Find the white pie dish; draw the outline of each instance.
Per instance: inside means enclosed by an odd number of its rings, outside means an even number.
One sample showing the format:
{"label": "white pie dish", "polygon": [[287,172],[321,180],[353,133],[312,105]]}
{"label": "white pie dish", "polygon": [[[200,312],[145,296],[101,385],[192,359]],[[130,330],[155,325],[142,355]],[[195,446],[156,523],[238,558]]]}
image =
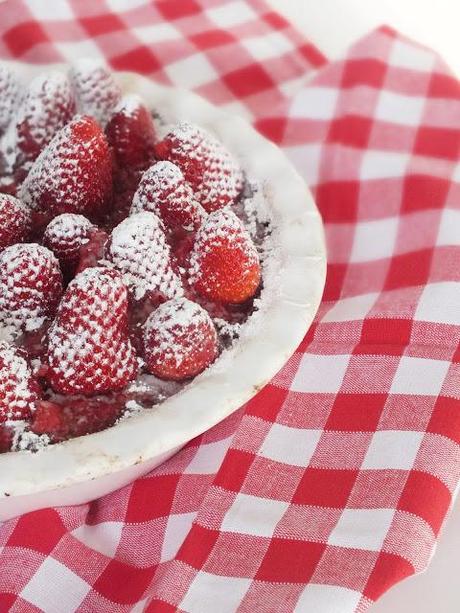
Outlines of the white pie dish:
{"label": "white pie dish", "polygon": [[[273,218],[277,252],[265,274],[263,291],[258,314],[243,330],[241,337],[216,363],[180,392],[152,410],[133,416],[102,432],[49,446],[36,453],[20,451],[0,455],[0,521],[35,509],[87,502],[119,488],[151,470],[171,456],[187,442],[225,418],[253,396],[273,377],[293,352],[309,328],[320,302],[326,275],[326,257],[322,223],[311,194],[303,181],[280,150],[260,135],[242,119],[215,107],[193,93],[159,85],[132,73],[116,73],[124,91],[137,93],[168,121],[188,120],[203,126],[219,137],[238,159],[251,179],[260,181]],[[46,69],[66,70],[64,65],[30,65],[10,63],[26,82]]]}

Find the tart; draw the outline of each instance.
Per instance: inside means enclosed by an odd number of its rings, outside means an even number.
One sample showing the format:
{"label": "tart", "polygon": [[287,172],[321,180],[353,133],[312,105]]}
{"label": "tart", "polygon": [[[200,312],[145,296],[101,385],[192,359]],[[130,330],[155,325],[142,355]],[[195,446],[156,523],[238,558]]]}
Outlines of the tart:
{"label": "tart", "polygon": [[101,431],[143,411],[153,410],[216,365],[236,343],[257,312],[264,287],[264,268],[272,250],[272,219],[259,183],[245,173],[243,166],[218,138],[202,126],[187,120],[172,122],[135,91],[125,91],[105,66],[84,59],[66,71],[49,70],[22,84],[10,68],[0,70],[0,95],[4,96],[0,128],[0,451],[39,451],[60,442]]}

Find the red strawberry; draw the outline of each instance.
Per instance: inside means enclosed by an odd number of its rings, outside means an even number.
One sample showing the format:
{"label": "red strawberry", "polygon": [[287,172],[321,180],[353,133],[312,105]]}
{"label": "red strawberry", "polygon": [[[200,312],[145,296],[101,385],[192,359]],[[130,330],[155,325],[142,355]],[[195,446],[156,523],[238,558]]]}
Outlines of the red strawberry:
{"label": "red strawberry", "polygon": [[0,252],[5,248],[14,244],[22,242],[29,236],[31,229],[31,217],[29,209],[19,200],[13,196],[0,194]]}
{"label": "red strawberry", "polygon": [[193,250],[190,257],[189,279],[193,288],[204,297],[217,302],[239,304],[254,296],[259,286],[261,277],[261,270],[258,254],[249,234],[235,214],[227,208],[209,215],[197,233]]}
{"label": "red strawberry", "polygon": [[242,189],[243,183],[242,171],[234,158],[220,142],[204,130],[187,122],[181,122],[162,139],[156,146],[156,154],[159,159],[168,160],[179,166],[186,180],[191,184],[197,198],[205,210],[209,212],[219,209],[235,201]]}
{"label": "red strawberry", "polygon": [[3,64],[0,67],[0,135],[2,135],[10,123],[13,116],[19,93],[19,84],[15,74],[7,65]]}
{"label": "red strawberry", "polygon": [[132,94],[123,97],[115,109],[105,129],[107,139],[113,151],[116,164],[119,183],[123,186],[130,185],[140,178],[140,173],[146,170],[154,161],[155,130],[151,114],[140,97]]}
{"label": "red strawberry", "polygon": [[20,196],[32,209],[51,218],[61,213],[80,213],[92,219],[97,218],[103,213],[111,195],[112,175],[112,166],[109,148],[103,132],[95,120],[90,117],[77,116],[60,131],[38,157],[21,187]]}
{"label": "red strawberry", "polygon": [[30,418],[36,407],[36,403],[39,398],[39,386],[33,375],[26,359],[26,354],[20,349],[8,343],[0,341],[0,424],[7,421],[22,420],[26,420]]}
{"label": "red strawberry", "polygon": [[21,331],[30,331],[38,329],[47,317],[53,315],[62,293],[62,275],[58,261],[52,252],[39,244],[17,244],[6,248],[0,255],[0,329],[4,327],[9,334],[15,336]]}
{"label": "red strawberry", "polygon": [[181,282],[171,267],[170,250],[159,219],[153,212],[143,212],[130,216],[120,223],[112,232],[106,252],[106,257],[113,267],[122,273],[124,282],[131,290],[136,300],[140,300],[148,294],[160,292],[165,298],[171,298],[182,294],[182,287]]}
{"label": "red strawberry", "polygon": [[67,77],[60,72],[54,71],[36,77],[30,84],[25,96],[20,105],[14,120],[13,127],[15,143],[17,150],[17,157],[15,163],[15,173],[20,181],[24,178],[33,162],[38,156],[41,151],[64,126],[69,122],[75,113],[75,100]]}
{"label": "red strawberry", "polygon": [[109,118],[114,108],[121,99],[121,89],[115,81],[109,69],[100,61],[88,58],[84,58],[79,60],[75,63],[70,71],[70,76],[77,102],[77,108],[78,112],[94,117],[103,127]]}
{"label": "red strawberry", "polygon": [[14,429],[10,425],[0,424],[0,454],[9,452],[12,448],[13,443],[14,439]]}
{"label": "red strawberry", "polygon": [[60,262],[63,271],[67,277],[73,276],[80,259],[80,248],[89,241],[89,237],[96,228],[88,219],[81,215],[69,213],[65,213],[54,218],[48,225],[43,236],[43,244],[53,252]]}
{"label": "red strawberry", "polygon": [[52,442],[59,442],[67,439],[85,435],[103,430],[113,425],[120,415],[123,408],[123,402],[108,402],[104,400],[85,398],[66,398],[64,404],[58,404],[54,402],[44,401],[39,402],[35,411],[31,427],[32,431],[38,435],[47,434]]}
{"label": "red strawberry", "polygon": [[131,212],[136,213],[142,211],[151,211],[157,214],[163,221],[166,226],[172,229],[179,227],[189,230],[197,229],[205,217],[206,213],[195,197],[190,186],[185,180],[181,171],[175,164],[167,161],[160,161],[149,168],[143,175],[132,202]]}
{"label": "red strawberry", "polygon": [[149,372],[160,378],[174,380],[182,380],[195,376],[201,372],[213,362],[218,354],[217,335],[212,321],[208,313],[199,305],[185,298],[178,298],[166,302],[159,306],[149,317],[144,325],[143,341],[146,366]]}
{"label": "red strawberry", "polygon": [[127,324],[128,295],[120,274],[116,271],[102,267],[86,268],[71,281],[60,303],[56,317],[48,332],[48,347],[46,359],[49,367],[45,377],[56,392],[66,394],[94,394],[122,388],[137,375],[138,361],[128,337]]}

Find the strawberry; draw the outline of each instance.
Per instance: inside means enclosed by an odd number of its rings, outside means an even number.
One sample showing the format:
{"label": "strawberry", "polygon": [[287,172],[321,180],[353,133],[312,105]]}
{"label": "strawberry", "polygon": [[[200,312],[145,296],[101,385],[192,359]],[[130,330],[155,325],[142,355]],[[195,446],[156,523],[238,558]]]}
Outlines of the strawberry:
{"label": "strawberry", "polygon": [[102,267],[86,268],[71,281],[61,301],[55,319],[48,332],[48,347],[46,357],[48,368],[46,378],[51,386],[56,392],[64,394],[94,394],[122,388],[137,375],[138,361],[128,336],[127,323],[128,295],[121,276],[117,271]]}
{"label": "strawberry", "polygon": [[13,196],[0,194],[0,252],[5,248],[14,244],[22,242],[27,239],[31,231],[31,218],[29,209],[19,200]]}
{"label": "strawberry", "polygon": [[114,108],[119,102],[121,98],[121,90],[110,71],[101,61],[87,58],[84,58],[77,61],[70,70],[70,76],[77,102],[77,109],[79,113],[92,116],[104,127]]}
{"label": "strawberry", "polygon": [[0,341],[0,424],[7,421],[24,420],[28,420],[35,410],[37,402],[39,398],[40,389],[37,382],[34,378],[26,358],[26,354],[20,349],[4,341]]}
{"label": "strawberry", "polygon": [[14,429],[10,425],[2,424],[0,422],[0,454],[9,452],[12,448],[14,439],[14,434],[15,436]]}
{"label": "strawberry", "polygon": [[41,153],[34,163],[20,190],[20,198],[35,211],[51,218],[62,213],[79,213],[96,220],[105,210],[111,194],[112,176],[112,166],[109,148],[103,132],[94,119],[83,116],[75,116],[73,120],[64,127]]}
{"label": "strawberry", "polygon": [[190,284],[200,295],[213,301],[234,304],[242,303],[254,296],[259,286],[261,278],[261,270],[258,254],[249,234],[237,216],[230,209],[224,209],[210,214],[198,231],[190,258],[189,279]]}
{"label": "strawberry", "polygon": [[47,401],[42,401],[38,403],[31,425],[31,430],[38,435],[47,434],[52,442],[59,442],[71,438],[82,436],[103,430],[113,425],[120,416],[123,408],[122,402],[109,402],[101,399],[81,398],[66,398],[63,404]]}
{"label": "strawberry", "polygon": [[181,170],[185,178],[191,185],[198,200],[206,211],[211,212],[234,202],[242,190],[243,184],[242,171],[234,158],[220,142],[203,129],[186,122],[181,122],[176,126],[157,144],[155,149],[157,158],[175,163]]}
{"label": "strawberry", "polygon": [[48,225],[45,230],[43,237],[43,244],[55,254],[61,265],[61,269],[68,278],[74,275],[80,259],[80,248],[89,241],[89,237],[96,228],[88,219],[81,215],[69,213],[65,213],[54,218]]}
{"label": "strawberry", "polygon": [[123,97],[115,109],[105,129],[106,136],[114,155],[118,182],[124,187],[129,186],[138,181],[141,173],[147,169],[154,161],[155,130],[151,114],[140,97],[130,94]]}
{"label": "strawberry", "polygon": [[0,135],[2,135],[8,127],[13,116],[15,107],[19,96],[19,84],[15,75],[6,64],[2,64],[0,67]]}
{"label": "strawberry", "polygon": [[143,332],[143,342],[146,366],[149,372],[160,378],[179,381],[195,376],[201,372],[214,361],[218,353],[217,334],[209,314],[199,305],[185,298],[177,298],[161,304],[149,317],[144,325]]}
{"label": "strawberry", "polygon": [[197,229],[205,217],[206,213],[195,197],[190,185],[186,182],[180,169],[174,164],[168,161],[160,161],[149,168],[143,175],[133,199],[131,212],[136,213],[142,211],[151,211],[157,214],[163,221],[166,227],[173,229],[180,227],[189,230]]}
{"label": "strawberry", "polygon": [[53,315],[62,293],[62,275],[58,261],[52,252],[46,248],[37,244],[16,244],[6,248],[0,255],[0,328],[5,328],[8,333],[15,336],[21,331],[30,331],[38,329],[43,323],[46,318]]}
{"label": "strawberry", "polygon": [[67,77],[60,72],[54,71],[36,77],[30,84],[14,118],[12,126],[17,154],[14,166],[15,174],[20,181],[25,177],[33,162],[38,156],[41,151],[52,139],[71,119],[75,113],[75,100]]}
{"label": "strawberry", "polygon": [[171,298],[182,294],[182,286],[180,280],[172,269],[170,257],[170,249],[158,217],[153,212],[143,212],[130,216],[120,223],[112,232],[106,251],[106,258],[111,265],[122,273],[124,282],[132,292],[136,300],[140,300],[148,294],[159,292],[166,298]]}

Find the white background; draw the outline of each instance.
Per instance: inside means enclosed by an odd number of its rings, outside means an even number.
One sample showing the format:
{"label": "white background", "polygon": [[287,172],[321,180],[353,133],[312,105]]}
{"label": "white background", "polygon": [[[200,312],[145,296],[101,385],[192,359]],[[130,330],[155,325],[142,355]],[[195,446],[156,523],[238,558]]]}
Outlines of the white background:
{"label": "white background", "polygon": [[[267,0],[273,7],[289,19],[329,58],[339,57],[353,41],[381,24],[388,24],[403,33],[437,50],[460,77],[460,0]],[[430,568],[424,573],[406,580],[392,589],[371,609],[370,613],[460,613],[460,499],[446,524]],[[305,613],[324,613],[314,611]]]}

